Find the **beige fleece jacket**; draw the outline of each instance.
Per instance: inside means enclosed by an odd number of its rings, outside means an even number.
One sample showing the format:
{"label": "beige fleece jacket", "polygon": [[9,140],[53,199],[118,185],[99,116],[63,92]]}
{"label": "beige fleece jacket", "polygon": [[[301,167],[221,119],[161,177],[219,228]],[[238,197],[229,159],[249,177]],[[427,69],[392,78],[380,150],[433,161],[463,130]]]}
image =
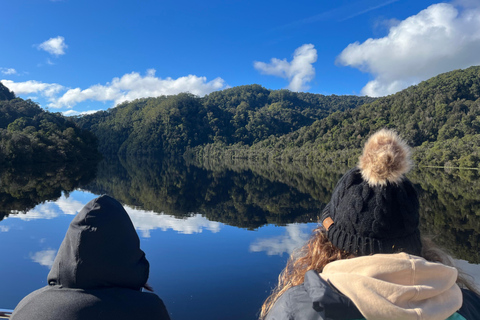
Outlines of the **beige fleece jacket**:
{"label": "beige fleece jacket", "polygon": [[320,275],[324,279],[329,281],[340,291],[351,299],[366,319],[371,320],[381,319],[412,320],[444,320],[457,311],[462,306],[462,294],[456,282],[457,269],[438,263],[429,262],[422,258],[404,253],[397,254],[379,254],[332,262],[328,264]]}

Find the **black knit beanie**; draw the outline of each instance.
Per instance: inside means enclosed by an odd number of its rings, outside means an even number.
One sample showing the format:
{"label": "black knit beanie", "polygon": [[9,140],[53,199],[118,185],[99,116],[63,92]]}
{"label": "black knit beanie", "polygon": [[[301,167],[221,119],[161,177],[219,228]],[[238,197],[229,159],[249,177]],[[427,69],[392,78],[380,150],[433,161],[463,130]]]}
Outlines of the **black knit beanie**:
{"label": "black knit beanie", "polygon": [[370,137],[365,146],[357,167],[350,170],[341,178],[335,188],[330,202],[325,208],[321,217],[322,224],[326,228],[328,239],[337,247],[358,256],[380,253],[389,253],[404,252],[415,255],[420,255],[422,248],[419,229],[419,202],[417,194],[411,182],[403,175],[411,169],[410,154],[410,149],[400,137],[393,131],[382,129]]}

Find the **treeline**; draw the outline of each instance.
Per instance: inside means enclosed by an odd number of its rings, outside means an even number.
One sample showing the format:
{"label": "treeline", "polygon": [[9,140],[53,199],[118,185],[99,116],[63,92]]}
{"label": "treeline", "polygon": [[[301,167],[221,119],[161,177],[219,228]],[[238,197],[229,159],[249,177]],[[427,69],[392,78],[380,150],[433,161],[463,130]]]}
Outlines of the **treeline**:
{"label": "treeline", "polygon": [[186,93],[170,96],[140,99],[123,103],[114,108],[89,115],[73,118],[78,125],[93,132],[99,140],[99,150],[104,154],[142,155],[180,155],[191,148],[211,143],[217,143],[223,145],[239,144],[248,146],[272,136],[280,136],[309,125],[333,112],[346,110],[374,100],[373,98],[352,96],[326,96],[318,94],[296,93],[285,90],[268,90],[258,85],[247,85],[228,89],[212,93],[202,98]]}
{"label": "treeline", "polygon": [[[413,157],[417,165],[480,168],[480,66],[442,74],[390,96],[377,99],[367,97],[324,95],[292,92],[285,90],[269,90],[257,85],[240,86],[212,93],[202,98],[186,93],[170,96],[140,99],[123,103],[113,109],[71,119],[80,127],[93,133],[98,140],[98,150],[106,155],[148,156],[196,159],[242,159],[313,163],[344,163],[351,166],[356,162],[362,146],[371,133],[381,128],[392,128],[398,131],[414,149]],[[0,119],[0,162],[33,161],[54,161],[69,159],[80,159],[93,153],[88,151],[95,146],[95,138],[80,130],[63,117],[43,111],[32,102],[14,98],[11,92],[2,89],[0,107],[3,115]]]}
{"label": "treeline", "polygon": [[287,161],[300,161],[329,163],[336,162],[355,163],[365,141],[371,133],[381,128],[392,128],[398,131],[414,149],[415,162],[420,165],[456,166],[479,168],[480,161],[480,67],[472,67],[464,70],[458,70],[442,74],[390,96],[384,97],[356,108],[335,112],[309,126],[305,126],[294,132],[278,137],[270,137],[251,146],[211,144],[195,148],[189,152],[190,157],[197,158],[213,157],[263,159]]}
{"label": "treeline", "polygon": [[81,129],[72,122],[59,114],[47,112],[30,100],[25,100],[18,98],[7,88],[0,83],[0,164],[12,164],[42,162],[57,162],[94,159],[98,159],[97,140],[93,134]]}

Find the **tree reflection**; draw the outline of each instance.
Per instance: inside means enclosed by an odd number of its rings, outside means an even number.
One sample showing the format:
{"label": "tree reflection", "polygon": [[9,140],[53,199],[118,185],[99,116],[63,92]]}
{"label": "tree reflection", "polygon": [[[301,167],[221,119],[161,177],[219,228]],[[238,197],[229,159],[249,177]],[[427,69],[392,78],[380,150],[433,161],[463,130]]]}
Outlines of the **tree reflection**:
{"label": "tree reflection", "polygon": [[480,179],[478,175],[478,171],[456,170],[448,172],[437,169],[422,169],[412,173],[412,180],[419,186],[421,207],[421,226],[423,233],[432,235],[435,241],[447,249],[456,257],[475,263],[480,263]]}
{"label": "tree reflection", "polygon": [[68,193],[83,186],[92,180],[95,176],[97,162],[85,162],[77,163],[73,162],[62,164],[45,164],[8,167],[3,167],[0,172],[0,221],[10,214],[18,214],[25,213],[33,208],[37,205],[46,201],[58,199],[63,193]]}
{"label": "tree reflection", "polygon": [[169,160],[155,161],[150,158],[123,158],[118,160],[114,159],[106,159],[100,163],[97,178],[85,188],[96,194],[107,193],[124,203],[160,213],[164,212],[182,218],[199,212],[210,220],[244,228],[254,229],[269,223],[284,225],[291,222],[307,222],[316,221],[317,213],[321,203],[315,200],[309,195],[287,185],[279,181],[271,180],[254,173],[250,170],[238,172],[229,169],[214,171],[185,164],[182,160]]}
{"label": "tree reflection", "polygon": [[[33,166],[3,168],[0,174],[0,220],[9,214],[26,212],[45,201],[58,199],[63,194],[81,188],[96,194],[108,194],[133,208],[168,214],[178,218],[193,217],[200,214],[210,220],[252,230],[267,224],[284,225],[295,222],[316,222],[321,211],[328,201],[338,180],[348,168],[344,167],[321,167],[309,166],[299,162],[286,164],[241,161],[221,162],[185,163],[183,159],[121,158],[103,159],[98,165],[89,163],[80,164],[74,163],[57,166]],[[447,171],[439,169],[417,169],[408,174],[419,193],[421,204],[421,231],[433,236],[436,242],[452,252],[455,257],[480,264],[480,178],[477,171]]]}

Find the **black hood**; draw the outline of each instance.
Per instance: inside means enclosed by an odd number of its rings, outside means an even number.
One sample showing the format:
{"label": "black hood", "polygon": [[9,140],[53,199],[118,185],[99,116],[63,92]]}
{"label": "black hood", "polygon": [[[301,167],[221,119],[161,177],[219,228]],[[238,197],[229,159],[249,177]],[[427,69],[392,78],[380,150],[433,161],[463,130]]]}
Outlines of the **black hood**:
{"label": "black hood", "polygon": [[145,285],[149,274],[149,264],[144,253],[140,248],[140,241],[132,223],[127,213],[119,202],[112,198],[104,195],[89,202],[77,215],[71,223],[56,257],[52,268],[48,276],[48,284],[70,288],[91,289],[117,287],[129,288],[138,290]]}

